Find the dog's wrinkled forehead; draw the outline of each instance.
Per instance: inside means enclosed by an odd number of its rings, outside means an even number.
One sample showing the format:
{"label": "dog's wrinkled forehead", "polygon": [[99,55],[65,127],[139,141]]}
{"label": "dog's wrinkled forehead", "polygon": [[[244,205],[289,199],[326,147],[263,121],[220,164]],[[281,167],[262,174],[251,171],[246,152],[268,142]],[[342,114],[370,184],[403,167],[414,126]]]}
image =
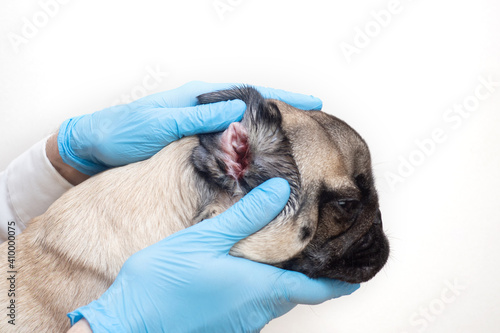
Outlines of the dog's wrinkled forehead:
{"label": "dog's wrinkled forehead", "polygon": [[278,106],[283,117],[282,127],[290,141],[294,157],[300,172],[303,183],[318,187],[339,188],[356,188],[355,177],[361,174],[371,175],[371,166],[369,150],[363,139],[351,127],[341,120],[335,117],[319,111],[305,111],[299,110],[279,101],[274,101]]}

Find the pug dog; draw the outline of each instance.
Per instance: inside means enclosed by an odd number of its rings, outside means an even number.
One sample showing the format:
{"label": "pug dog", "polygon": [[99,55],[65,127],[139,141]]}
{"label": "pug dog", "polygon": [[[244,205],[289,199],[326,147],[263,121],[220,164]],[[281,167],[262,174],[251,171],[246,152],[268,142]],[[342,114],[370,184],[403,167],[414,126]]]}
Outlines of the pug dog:
{"label": "pug dog", "polygon": [[[252,189],[272,177],[282,177],[289,182],[291,190],[290,199],[282,212],[264,228],[236,244],[230,251],[233,255],[304,273],[312,278],[325,277],[356,283],[368,281],[385,265],[389,254],[389,245],[384,233],[372,171],[369,149],[362,137],[343,121],[321,111],[302,111],[280,101],[264,99],[257,90],[248,85],[198,96],[200,104],[239,99],[248,104],[242,122],[232,123],[224,132],[187,137],[170,144],[150,159],[100,173],[68,191],[42,215],[32,220],[26,230],[16,239],[17,254],[16,307],[18,316],[14,331],[19,332],[52,332],[70,329],[66,313],[97,299],[112,284],[125,260],[134,253],[178,231],[223,212]],[[14,328],[5,321],[0,321],[0,332],[6,332]],[[0,290],[8,290],[10,281],[2,278]],[[8,306],[7,292],[0,295],[1,303]],[[0,264],[4,272],[9,271],[8,263],[4,261]],[[3,243],[0,250],[7,254],[7,244]]]}

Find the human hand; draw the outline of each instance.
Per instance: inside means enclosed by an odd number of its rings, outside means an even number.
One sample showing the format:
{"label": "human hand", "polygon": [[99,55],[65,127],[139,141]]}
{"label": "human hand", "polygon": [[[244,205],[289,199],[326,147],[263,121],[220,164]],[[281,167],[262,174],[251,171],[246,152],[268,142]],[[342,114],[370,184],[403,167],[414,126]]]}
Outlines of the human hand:
{"label": "human hand", "polygon": [[[68,119],[60,127],[57,141],[59,152],[64,162],[84,174],[92,175],[110,168],[143,160],[149,158],[170,143],[183,137],[197,134],[221,131],[225,129],[232,123],[242,119],[246,107],[243,101],[236,100],[204,105],[197,105],[196,97],[203,93],[230,88],[233,84],[215,84],[193,81],[176,89],[147,96],[129,104],[114,106],[97,112]],[[265,97],[281,100],[293,106],[304,109],[321,109],[321,101],[315,97],[262,87],[256,87]]]}
{"label": "human hand", "polygon": [[298,304],[316,304],[354,292],[360,285],[323,278],[311,279],[301,273],[281,269],[268,265],[229,255],[230,248],[240,240],[259,230],[276,217],[288,201],[290,188],[285,180],[275,178],[266,182],[252,191],[224,213],[174,234],[167,238],[134,254],[126,261],[112,286],[97,300],[68,314],[73,324],[85,316],[94,332],[256,332],[271,320],[286,313]]}

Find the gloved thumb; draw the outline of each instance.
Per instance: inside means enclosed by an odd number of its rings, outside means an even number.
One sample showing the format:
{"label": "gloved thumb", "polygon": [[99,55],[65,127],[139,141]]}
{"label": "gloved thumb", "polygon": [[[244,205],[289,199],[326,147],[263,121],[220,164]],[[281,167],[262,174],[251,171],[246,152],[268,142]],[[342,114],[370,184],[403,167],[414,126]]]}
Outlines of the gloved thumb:
{"label": "gloved thumb", "polygon": [[225,130],[230,124],[241,120],[246,109],[246,104],[240,100],[232,100],[208,104],[182,108],[160,109],[157,116],[159,123],[163,125],[162,132],[165,136],[165,145],[183,137],[198,134],[217,132]]}
{"label": "gloved thumb", "polygon": [[265,182],[251,191],[239,201],[223,213],[209,220],[204,221],[192,227],[193,229],[198,228],[206,233],[205,238],[212,237],[213,239],[207,240],[208,243],[222,245],[222,250],[229,252],[230,248],[236,243],[261,229],[275,218],[284,208],[289,198],[290,192],[290,188],[288,182],[281,178],[274,178]]}

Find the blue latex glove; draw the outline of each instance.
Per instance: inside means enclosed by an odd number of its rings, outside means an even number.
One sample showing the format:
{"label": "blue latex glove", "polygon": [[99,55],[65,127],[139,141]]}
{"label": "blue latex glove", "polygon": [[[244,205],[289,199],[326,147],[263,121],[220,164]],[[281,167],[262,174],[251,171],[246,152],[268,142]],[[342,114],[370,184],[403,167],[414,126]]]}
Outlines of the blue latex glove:
{"label": "blue latex glove", "polygon": [[[128,104],[115,106],[90,114],[68,119],[60,127],[58,137],[59,152],[64,162],[83,173],[91,176],[109,168],[123,165],[149,158],[170,143],[183,137],[197,134],[221,131],[227,128],[231,123],[242,119],[246,106],[242,101],[238,100],[216,103],[208,105],[197,105],[196,97],[201,94],[229,88],[235,84],[213,84],[194,81],[173,90],[148,96]],[[257,87],[264,97],[277,99],[306,110],[321,109],[322,103],[315,97],[262,87]]]}
{"label": "blue latex glove", "polygon": [[325,279],[311,279],[301,273],[283,270],[272,266],[229,255],[230,248],[237,242],[264,227],[282,210],[288,199],[290,190],[287,181],[275,177],[253,190],[241,200],[222,214],[179,232],[131,256],[125,263],[113,284],[99,299],[68,314],[73,324],[85,316],[94,333],[108,332],[254,332],[259,330],[269,321],[286,313],[298,304],[316,304],[354,292],[360,285]]}

